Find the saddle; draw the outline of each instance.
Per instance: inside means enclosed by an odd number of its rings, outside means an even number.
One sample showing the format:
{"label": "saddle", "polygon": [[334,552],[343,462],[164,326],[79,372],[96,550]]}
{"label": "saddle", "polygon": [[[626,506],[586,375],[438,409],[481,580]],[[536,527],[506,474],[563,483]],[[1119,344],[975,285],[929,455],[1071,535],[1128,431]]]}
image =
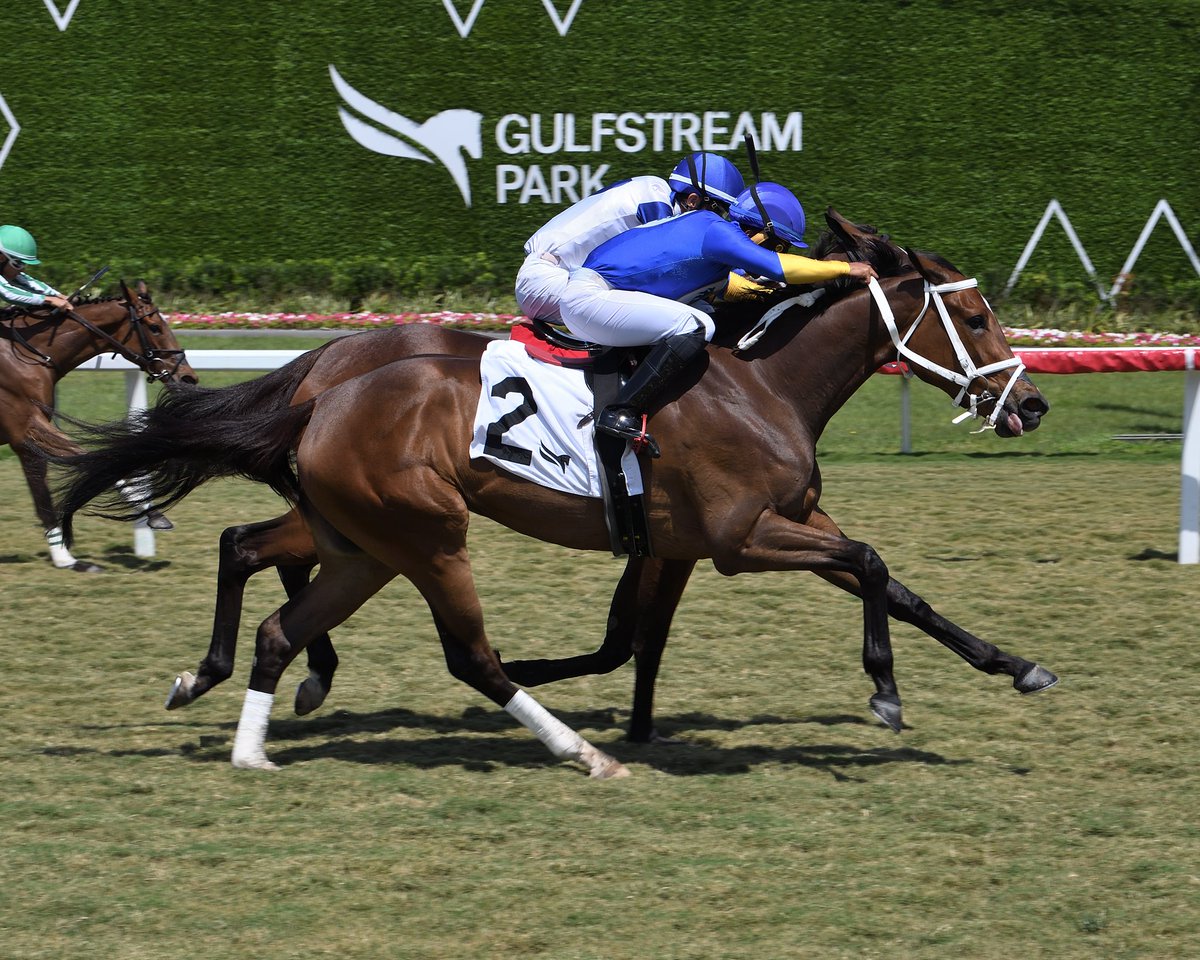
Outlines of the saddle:
{"label": "saddle", "polygon": [[[586,382],[593,395],[593,413],[578,424],[583,427],[589,419],[594,423],[602,410],[613,402],[622,383],[646,352],[646,348],[613,348],[580,340],[561,328],[543,320],[534,319],[513,324],[509,338],[522,344],[527,352],[537,360],[556,365],[583,369]],[[640,557],[653,556],[643,495],[631,495],[621,461],[625,448],[625,441],[593,430],[593,441],[600,466],[600,478],[610,543],[614,556],[626,555]]]}

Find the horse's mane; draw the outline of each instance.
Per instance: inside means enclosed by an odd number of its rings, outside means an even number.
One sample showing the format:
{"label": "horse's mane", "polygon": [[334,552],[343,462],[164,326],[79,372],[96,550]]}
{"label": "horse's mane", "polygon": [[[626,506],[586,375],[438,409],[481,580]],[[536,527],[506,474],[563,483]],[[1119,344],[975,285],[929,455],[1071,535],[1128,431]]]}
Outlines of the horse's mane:
{"label": "horse's mane", "polygon": [[[718,329],[713,343],[728,345],[733,343],[769,309],[776,304],[795,296],[798,288],[788,287],[756,301],[722,305],[716,315]],[[912,265],[905,251],[891,241],[889,235],[877,233],[873,226],[862,224],[854,225],[869,235],[861,238],[861,248],[855,251],[857,259],[867,259],[881,277],[897,276],[912,271]],[[844,278],[819,284],[826,291],[809,310],[807,318],[819,315],[850,294],[863,288],[859,282]],[[825,229],[806,255],[813,259],[825,259],[835,256],[846,256],[845,245],[832,229]],[[944,264],[944,259],[934,254],[928,255]]]}
{"label": "horse's mane", "polygon": [[103,303],[117,301],[124,301],[124,296],[115,296],[97,297],[87,297],[76,301],[76,306]]}

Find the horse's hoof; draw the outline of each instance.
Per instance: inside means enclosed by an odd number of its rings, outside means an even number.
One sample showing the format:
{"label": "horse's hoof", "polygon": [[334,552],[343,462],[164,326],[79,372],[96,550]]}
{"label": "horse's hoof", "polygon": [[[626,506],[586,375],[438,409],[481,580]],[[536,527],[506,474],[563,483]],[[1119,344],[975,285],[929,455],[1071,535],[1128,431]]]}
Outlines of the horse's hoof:
{"label": "horse's hoof", "polygon": [[168,531],[174,528],[173,523],[164,515],[157,511],[152,511],[146,515],[146,523],[149,528],[156,531]]}
{"label": "horse's hoof", "polygon": [[896,733],[900,733],[903,727],[900,701],[889,698],[884,698],[877,694],[870,698],[870,708],[875,717]]}
{"label": "horse's hoof", "polygon": [[187,671],[177,676],[165,703],[165,709],[172,710],[186,706],[194,700],[194,689],[196,677]]}
{"label": "horse's hoof", "polygon": [[630,776],[630,771],[622,764],[614,758],[604,753],[585,741],[581,747],[579,759],[589,767],[589,776],[594,779],[616,779]]}
{"label": "horse's hoof", "polygon": [[628,742],[652,745],[679,745],[687,742],[682,739],[661,735],[656,729],[652,728],[649,733],[636,736],[631,732],[627,738]]}
{"label": "horse's hoof", "polygon": [[1033,664],[1030,668],[1014,680],[1014,688],[1022,694],[1031,693],[1050,688],[1059,682],[1058,677],[1039,665]]}
{"label": "horse's hoof", "polygon": [[281,768],[269,760],[265,754],[261,752],[241,757],[234,755],[231,759],[231,764],[236,769],[267,771],[276,771]]}
{"label": "horse's hoof", "polygon": [[295,713],[299,716],[304,716],[318,709],[324,702],[328,693],[328,688],[322,685],[319,679],[315,675],[311,674],[297,686],[294,704]]}
{"label": "horse's hoof", "polygon": [[589,776],[594,779],[617,779],[631,776],[629,769],[614,758],[601,754],[604,759],[600,763],[592,765]]}
{"label": "horse's hoof", "polygon": [[100,573],[104,571],[104,567],[89,561],[81,560],[76,560],[71,564],[60,569],[68,569],[74,572],[91,574],[94,573]]}

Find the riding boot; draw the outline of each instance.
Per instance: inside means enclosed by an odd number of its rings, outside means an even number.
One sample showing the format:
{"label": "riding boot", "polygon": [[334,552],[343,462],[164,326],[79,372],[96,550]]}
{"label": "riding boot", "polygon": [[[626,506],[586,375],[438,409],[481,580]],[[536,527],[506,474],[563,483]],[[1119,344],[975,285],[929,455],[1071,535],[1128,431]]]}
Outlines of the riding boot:
{"label": "riding boot", "polygon": [[698,354],[703,351],[706,341],[703,329],[672,336],[656,344],[620,389],[614,402],[602,411],[596,423],[597,429],[610,435],[633,442],[635,451],[640,452],[644,449],[653,458],[661,456],[658,444],[644,429],[645,419],[643,413],[653,398]]}

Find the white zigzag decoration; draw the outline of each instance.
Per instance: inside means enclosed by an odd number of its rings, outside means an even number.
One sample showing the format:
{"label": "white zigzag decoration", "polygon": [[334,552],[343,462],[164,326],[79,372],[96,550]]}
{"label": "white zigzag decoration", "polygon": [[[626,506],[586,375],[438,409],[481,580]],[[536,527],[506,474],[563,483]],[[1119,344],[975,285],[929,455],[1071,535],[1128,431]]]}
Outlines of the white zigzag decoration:
{"label": "white zigzag decoration", "polygon": [[0,113],[11,128],[3,143],[0,147],[0,168],[2,168],[10,150],[20,130],[20,126],[7,104],[4,97],[0,94]]}
{"label": "white zigzag decoration", "polygon": [[443,0],[443,4],[450,15],[460,35],[463,39],[468,36],[483,5],[485,0],[474,0],[470,13],[464,22],[455,6],[454,0]]}
{"label": "white zigzag decoration", "polygon": [[66,9],[65,13],[60,12],[57,5],[54,0],[43,0],[47,9],[51,14],[60,31],[65,31],[71,20],[81,0],[71,0]]}
{"label": "white zigzag decoration", "polygon": [[[444,5],[461,37],[466,38],[469,34],[486,0],[474,0],[469,13],[464,21],[454,0],[442,0]],[[566,36],[584,0],[573,0],[565,16],[560,16],[553,0],[542,0],[542,3],[553,22],[560,36]],[[44,0],[48,5],[52,0]],[[73,0],[73,4],[79,1]]]}
{"label": "white zigzag decoration", "polygon": [[552,0],[542,0],[544,6],[554,22],[560,36],[565,36],[569,30],[572,23],[582,3],[582,0],[574,0],[564,18],[560,18],[553,4]]}

